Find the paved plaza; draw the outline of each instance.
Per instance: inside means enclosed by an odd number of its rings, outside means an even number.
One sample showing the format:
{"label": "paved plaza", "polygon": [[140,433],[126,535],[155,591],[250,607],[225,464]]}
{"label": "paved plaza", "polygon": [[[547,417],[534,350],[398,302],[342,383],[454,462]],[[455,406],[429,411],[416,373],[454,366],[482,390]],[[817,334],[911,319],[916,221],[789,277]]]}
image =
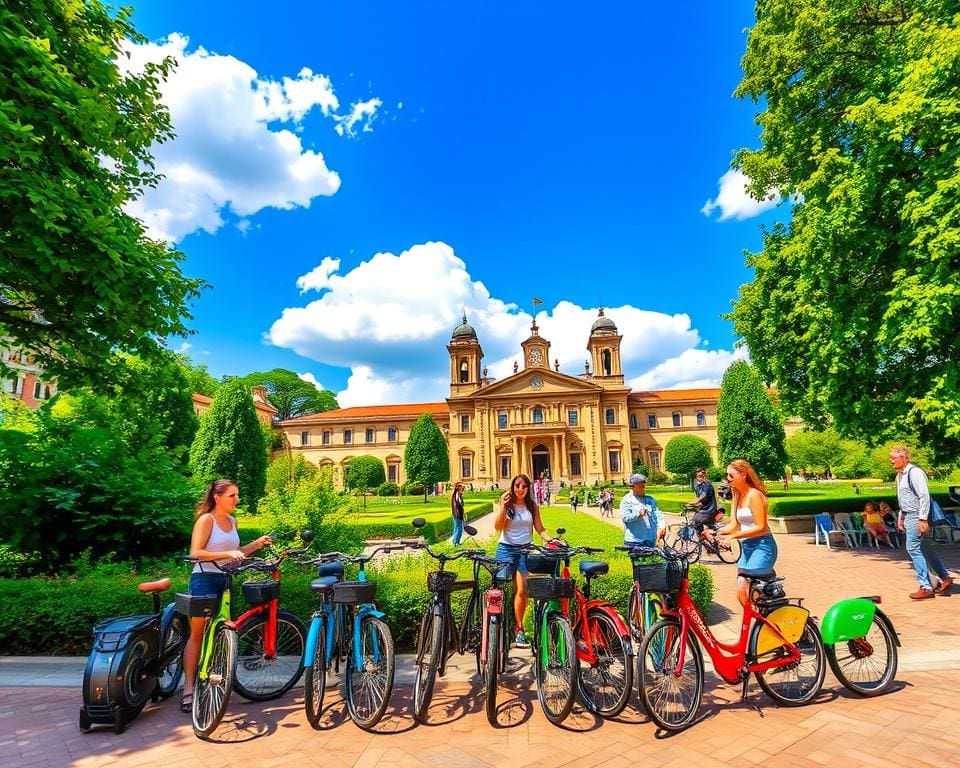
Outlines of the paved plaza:
{"label": "paved plaza", "polygon": [[[841,688],[828,669],[825,687],[816,702],[801,708],[778,708],[753,682],[743,703],[738,688],[723,684],[709,672],[701,720],[681,735],[664,736],[644,715],[635,696],[620,719],[603,722],[578,707],[561,729],[550,724],[541,713],[527,665],[528,653],[515,650],[500,698],[500,727],[492,728],[485,719],[482,697],[469,678],[469,663],[437,689],[429,725],[415,725],[411,711],[409,674],[400,675],[389,714],[372,735],[353,726],[338,695],[329,698],[321,731],[310,728],[302,712],[302,687],[273,702],[255,705],[235,696],[213,744],[197,740],[174,699],[149,708],[120,736],[107,729],[84,735],[78,730],[79,682],[66,688],[63,679],[35,677],[36,687],[23,687],[34,664],[7,659],[0,666],[0,766],[239,766],[321,765],[326,766],[566,766],[687,765],[854,766],[960,765],[960,710],[955,706],[960,685],[960,588],[951,596],[916,602],[906,597],[916,586],[904,550],[815,547],[812,535],[777,535],[780,554],[777,571],[787,577],[787,594],[801,596],[817,617],[841,597],[881,593],[884,608],[899,631],[903,645],[895,690],[875,699],[858,698]],[[719,640],[732,639],[736,621],[733,567],[712,562],[705,558],[717,581],[716,607],[710,619]],[[960,546],[940,548],[955,574],[960,566]]]}

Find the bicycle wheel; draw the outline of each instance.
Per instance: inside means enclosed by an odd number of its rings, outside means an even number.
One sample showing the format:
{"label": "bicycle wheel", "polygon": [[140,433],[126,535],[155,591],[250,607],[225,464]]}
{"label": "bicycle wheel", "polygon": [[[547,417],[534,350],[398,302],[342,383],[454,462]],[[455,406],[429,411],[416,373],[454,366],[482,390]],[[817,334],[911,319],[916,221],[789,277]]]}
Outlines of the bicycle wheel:
{"label": "bicycle wheel", "polygon": [[689,524],[684,524],[679,527],[668,545],[679,553],[690,563],[694,563],[698,561],[702,554],[702,543],[698,534],[693,525]]}
{"label": "bicycle wheel", "polygon": [[485,692],[485,712],[489,723],[493,726],[497,726],[497,697],[498,679],[501,662],[501,624],[491,616],[487,626],[487,659],[483,669],[483,676]]}
{"label": "bicycle wheel", "polygon": [[682,665],[679,657],[681,645],[681,627],[675,620],[667,619],[658,622],[649,630],[641,646],[638,658],[638,686],[642,704],[651,718],[660,728],[670,731],[681,731],[693,722],[701,702],[704,682],[704,668],[701,650],[695,638],[688,633]]}
{"label": "bicycle wheel", "polygon": [[[808,618],[802,635],[795,645],[801,653],[800,660],[792,664],[755,673],[755,677],[763,690],[778,703],[787,706],[797,706],[807,703],[817,695],[823,685],[826,669],[824,648],[819,630],[812,619]],[[759,621],[755,626],[754,632],[758,632],[763,625]]]}
{"label": "bicycle wheel", "polygon": [[592,644],[592,652],[596,659],[595,663],[587,664],[580,659],[579,690],[587,708],[603,717],[616,717],[627,705],[633,682],[633,667],[626,639],[622,637],[614,620],[603,610],[595,609],[588,612],[587,618]]}
{"label": "bicycle wheel", "polygon": [[193,697],[192,720],[194,733],[199,737],[205,739],[215,730],[221,721],[226,710],[230,696],[237,655],[237,637],[235,631],[221,624],[216,627],[206,678],[197,677]]}
{"label": "bicycle wheel", "polygon": [[140,712],[155,690],[157,683],[157,677],[147,672],[150,644],[145,636],[141,635],[124,653],[122,660],[123,667],[121,672],[123,704],[129,711],[130,717],[127,723]]}
{"label": "bicycle wheel", "polygon": [[160,675],[158,679],[158,691],[161,697],[167,698],[177,690],[183,670],[183,652],[189,632],[187,620],[183,614],[175,613],[161,639],[160,646],[160,655],[164,658],[169,658],[169,662],[160,671]]}
{"label": "bicycle wheel", "polygon": [[263,701],[275,698],[285,693],[297,682],[302,674],[306,632],[303,624],[298,617],[281,609],[277,614],[275,654],[269,658],[265,653],[265,634],[269,618],[267,614],[260,614],[238,628],[238,655],[234,688],[241,695],[250,701]]}
{"label": "bicycle wheel", "polygon": [[898,654],[895,636],[887,623],[876,614],[866,636],[824,646],[826,655],[833,673],[844,686],[856,694],[867,697],[877,696],[885,691],[895,679],[898,663]]}
{"label": "bicycle wheel", "polygon": [[429,605],[421,623],[420,637],[416,663],[413,697],[415,718],[420,722],[425,722],[432,698],[441,657],[443,653],[443,641],[444,623],[441,617],[434,615],[433,606]]}
{"label": "bicycle wheel", "polygon": [[725,563],[736,563],[740,558],[742,547],[739,539],[727,539],[724,545],[717,544],[715,548],[715,553],[720,560]]}
{"label": "bicycle wheel", "polygon": [[319,729],[326,685],[326,658],[325,654],[326,642],[326,616],[320,616],[318,632],[310,666],[304,669],[304,676],[305,691],[304,706],[307,719],[310,725],[315,729]]}
{"label": "bicycle wheel", "polygon": [[[545,636],[539,646],[535,666],[538,699],[545,714],[552,723],[559,724],[569,715],[573,705],[579,674],[579,665],[572,631],[568,620],[559,613],[552,612],[545,618]],[[533,631],[540,631],[538,627]]]}
{"label": "bicycle wheel", "polygon": [[392,691],[395,663],[392,637],[386,622],[370,615],[361,619],[359,653],[360,665],[358,669],[352,652],[348,653],[344,678],[345,694],[350,716],[359,727],[368,730],[377,724],[385,712]]}

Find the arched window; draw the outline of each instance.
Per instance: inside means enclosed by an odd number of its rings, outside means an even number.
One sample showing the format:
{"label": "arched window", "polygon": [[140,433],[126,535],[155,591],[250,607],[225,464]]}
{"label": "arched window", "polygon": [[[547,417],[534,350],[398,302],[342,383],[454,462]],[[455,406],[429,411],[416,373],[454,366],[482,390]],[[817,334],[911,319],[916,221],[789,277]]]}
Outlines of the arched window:
{"label": "arched window", "polygon": [[468,363],[466,358],[461,358],[459,368],[459,383],[467,383],[469,380],[469,370]]}
{"label": "arched window", "polygon": [[672,419],[673,427],[680,427],[682,423],[681,416],[680,412],[672,412]]}
{"label": "arched window", "polygon": [[706,421],[705,412],[702,410],[698,410],[696,413],[696,423],[698,427],[706,426]]}
{"label": "arched window", "polygon": [[601,363],[604,375],[610,376],[612,372],[612,356],[609,349],[603,349],[601,356]]}
{"label": "arched window", "polygon": [[543,409],[538,406],[533,409],[532,416],[534,424],[542,424],[544,420],[543,415]]}
{"label": "arched window", "polygon": [[615,411],[612,407],[605,410],[605,421],[607,425],[613,425],[616,423],[615,418]]}
{"label": "arched window", "polygon": [[346,445],[352,444],[352,430],[348,429],[343,430],[343,444]]}
{"label": "arched window", "polygon": [[398,435],[396,427],[388,427],[388,442],[396,442]]}

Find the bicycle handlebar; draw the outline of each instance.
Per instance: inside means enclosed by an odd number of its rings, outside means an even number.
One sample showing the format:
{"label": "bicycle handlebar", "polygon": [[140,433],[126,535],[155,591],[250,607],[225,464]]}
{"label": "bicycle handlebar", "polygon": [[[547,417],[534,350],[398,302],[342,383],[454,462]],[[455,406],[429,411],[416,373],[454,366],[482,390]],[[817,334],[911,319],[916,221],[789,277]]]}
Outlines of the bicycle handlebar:
{"label": "bicycle handlebar", "polygon": [[633,557],[659,556],[666,560],[675,561],[683,561],[688,560],[695,552],[680,552],[672,548],[665,545],[662,548],[658,547],[651,547],[639,544],[633,545],[627,544],[614,547],[617,550],[626,552]]}
{"label": "bicycle handlebar", "polygon": [[190,556],[183,557],[185,561],[193,563],[206,563],[211,564],[220,571],[229,574],[237,574],[253,570],[264,572],[272,572],[278,569],[281,563],[288,557],[302,555],[306,550],[301,548],[283,551],[278,557],[270,560],[259,558],[246,558],[240,561],[232,561],[221,564],[214,560],[203,560]]}
{"label": "bicycle handlebar", "polygon": [[580,546],[582,547],[571,547],[564,543],[560,546],[555,548],[545,547],[531,542],[523,546],[529,551],[535,551],[547,557],[555,559],[564,559],[572,557],[579,554],[587,554],[600,553],[605,550],[600,548]]}

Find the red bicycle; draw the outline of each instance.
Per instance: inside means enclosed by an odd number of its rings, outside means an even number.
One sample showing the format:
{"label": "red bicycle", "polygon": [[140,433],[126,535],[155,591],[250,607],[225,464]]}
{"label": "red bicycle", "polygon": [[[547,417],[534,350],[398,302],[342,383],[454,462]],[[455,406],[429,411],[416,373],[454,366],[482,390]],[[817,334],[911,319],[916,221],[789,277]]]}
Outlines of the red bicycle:
{"label": "red bicycle", "polygon": [[751,578],[751,599],[744,608],[739,639],[735,645],[718,642],[689,596],[686,556],[669,549],[635,548],[640,556],[659,555],[666,559],[658,568],[645,567],[645,591],[677,594],[663,609],[663,618],[647,630],[639,651],[638,682],[642,702],[649,715],[662,729],[680,731],[693,722],[701,701],[704,679],[704,667],[700,644],[711,658],[716,672],[728,684],[742,683],[745,698],[750,674],[754,675],[761,688],[778,703],[788,706],[806,704],[821,690],[825,674],[825,652],[819,629],[798,598],[794,604],[785,596],[780,579],[771,572],[769,578]]}

